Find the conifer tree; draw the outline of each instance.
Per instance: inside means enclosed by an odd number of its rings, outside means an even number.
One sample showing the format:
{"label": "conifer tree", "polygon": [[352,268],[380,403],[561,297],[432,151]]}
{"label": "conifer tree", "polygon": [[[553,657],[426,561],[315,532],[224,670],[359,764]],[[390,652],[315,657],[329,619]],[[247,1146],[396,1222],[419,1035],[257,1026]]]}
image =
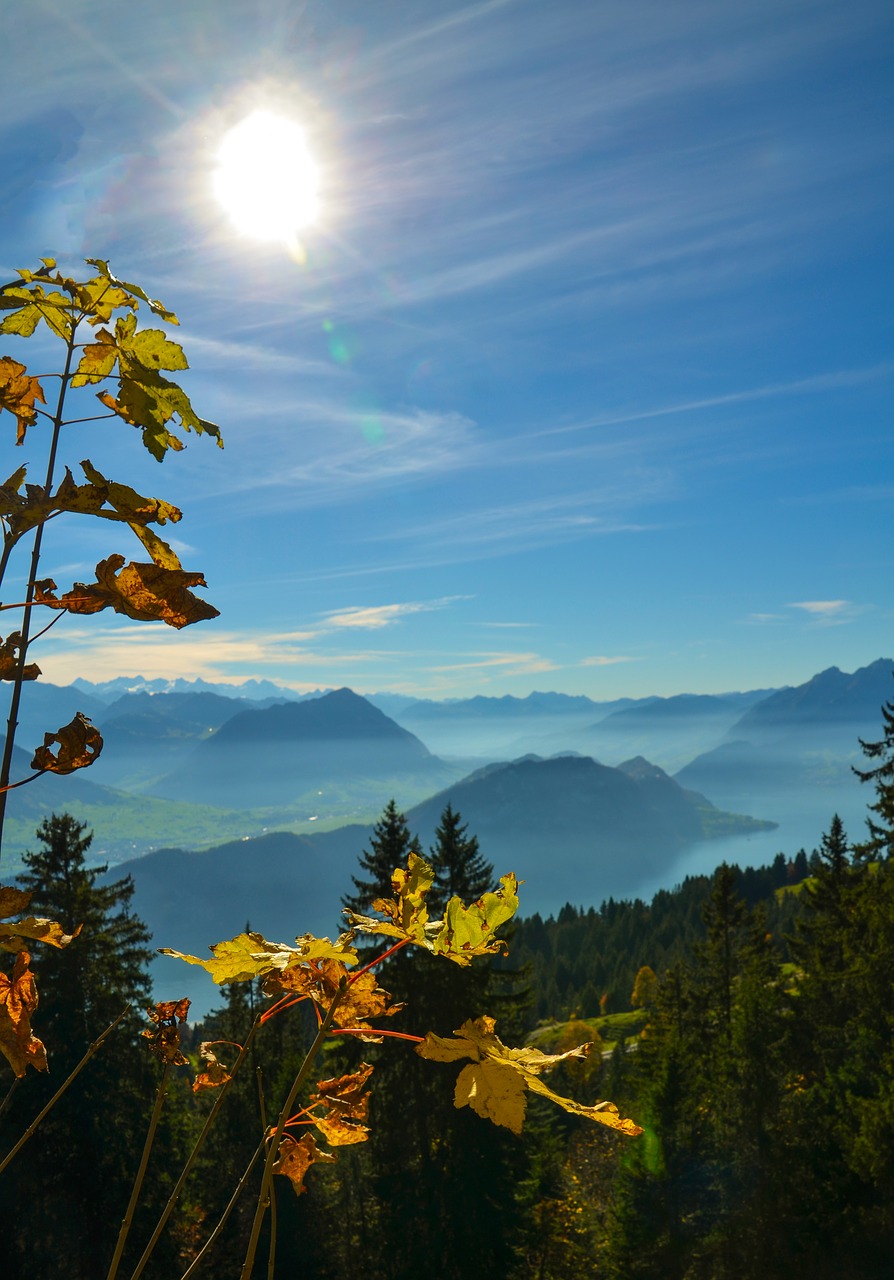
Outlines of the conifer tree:
{"label": "conifer tree", "polygon": [[867,759],[880,762],[873,767],[864,770],[854,769],[860,781],[874,783],[876,795],[875,802],[869,806],[870,814],[867,818],[868,838],[855,846],[855,852],[864,859],[892,858],[894,854],[894,702],[887,702],[882,706],[883,734],[877,741],[869,742],[860,739],[860,745]]}
{"label": "conifer tree", "polygon": [[430,907],[439,915],[451,897],[458,896],[466,903],[475,901],[495,885],[493,865],[480,854],[478,838],[467,834],[468,826],[448,801],[435,832],[435,843],[431,849],[431,863],[437,877],[429,896]]}
{"label": "conifer tree", "polygon": [[[25,855],[21,886],[32,892],[29,911],[59,920],[69,932],[82,925],[81,934],[64,950],[43,949],[34,962],[41,994],[34,1020],[36,1031],[47,1045],[50,1067],[48,1075],[29,1074],[14,1095],[0,1125],[0,1148],[7,1150],[83,1056],[85,1050],[128,1005],[130,1012],[59,1102],[18,1157],[4,1190],[3,1252],[8,1274],[58,1274],[62,1260],[69,1280],[93,1280],[111,1256],[139,1156],[158,1077],[156,1062],[139,1041],[141,1031],[149,1025],[143,1014],[150,1001],[148,930],[130,908],[134,887],[130,875],[105,884],[106,865],[87,866],[86,857],[92,838],[85,825],[64,813],[43,821],[37,833],[42,847]],[[147,1189],[140,1211],[150,1222],[166,1190],[164,1168]],[[171,1129],[163,1129],[156,1149],[162,1166],[172,1143]],[[157,1265],[164,1266],[168,1244],[159,1252]]]}
{"label": "conifer tree", "polygon": [[342,898],[343,907],[358,913],[368,913],[374,898],[391,896],[391,878],[396,867],[406,865],[408,855],[411,850],[419,851],[421,847],[418,837],[412,838],[405,816],[397,807],[393,797],[388,803],[370,838],[370,847],[364,850],[359,857],[360,867],[368,874],[364,877],[351,875],[355,892]]}

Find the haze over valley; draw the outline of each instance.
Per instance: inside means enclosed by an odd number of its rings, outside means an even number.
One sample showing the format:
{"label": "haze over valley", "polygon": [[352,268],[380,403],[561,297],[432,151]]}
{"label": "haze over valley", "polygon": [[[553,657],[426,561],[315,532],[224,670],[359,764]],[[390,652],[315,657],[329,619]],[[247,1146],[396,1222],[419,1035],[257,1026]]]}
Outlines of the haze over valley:
{"label": "haze over valley", "polygon": [[[555,914],[567,901],[584,905],[651,894],[727,860],[754,866],[816,846],[834,811],[858,838],[867,800],[851,768],[863,760],[858,741],[876,735],[881,705],[890,697],[894,662],[881,659],[850,674],[831,668],[794,688],[598,701],[553,693],[437,702],[339,689],[302,696],[266,683],[206,688],[202,682],[125,680],[76,687],[32,686],[38,696],[25,700],[18,742],[39,742],[41,728],[66,722],[78,708],[89,713],[104,734],[105,751],[88,773],[43,777],[10,796],[9,854],[31,847],[35,825],[46,812],[66,810],[95,829],[93,862],[126,863],[137,884],[136,905],[160,943],[197,949],[252,922],[269,936],[339,929],[338,904],[379,814],[393,797],[426,850],[447,802],[460,812],[498,872],[512,870],[524,880],[523,913]],[[16,777],[28,774],[29,753],[16,747]]]}

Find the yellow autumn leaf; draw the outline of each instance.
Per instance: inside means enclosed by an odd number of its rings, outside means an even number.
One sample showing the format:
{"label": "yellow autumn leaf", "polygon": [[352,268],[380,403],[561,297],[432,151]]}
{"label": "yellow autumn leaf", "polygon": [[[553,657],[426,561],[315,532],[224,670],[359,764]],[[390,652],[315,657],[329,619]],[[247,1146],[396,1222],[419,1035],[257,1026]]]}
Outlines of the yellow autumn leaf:
{"label": "yellow autumn leaf", "polygon": [[45,398],[39,380],[27,374],[26,366],[9,357],[3,356],[0,360],[0,411],[7,410],[17,418],[17,428],[16,445],[24,444],[27,428],[35,423],[37,418],[36,402],[45,403]]}
{"label": "yellow autumn leaf", "polygon": [[29,1065],[40,1072],[48,1070],[46,1050],[43,1044],[32,1032],[30,1019],[38,1004],[37,988],[30,967],[30,954],[23,949],[17,956],[11,978],[0,971],[0,1050],[8,1060],[17,1078],[23,1078]]}
{"label": "yellow autumn leaf", "polygon": [[516,1133],[521,1132],[526,1106],[526,1090],[545,1096],[566,1111],[593,1120],[631,1136],[641,1135],[642,1129],[631,1120],[621,1117],[615,1104],[604,1100],[588,1106],[557,1094],[540,1080],[540,1074],[567,1059],[585,1057],[589,1051],[589,1045],[581,1045],[560,1054],[546,1055],[533,1048],[513,1049],[504,1045],[494,1033],[494,1020],[487,1016],[465,1022],[452,1039],[429,1033],[415,1051],[422,1057],[434,1061],[452,1062],[467,1057],[473,1061],[460,1072],[455,1089],[456,1107],[469,1106],[483,1117]]}
{"label": "yellow autumn leaf", "polygon": [[457,896],[448,901],[442,928],[432,940],[431,949],[437,954],[442,954],[460,964],[468,964],[473,957],[508,951],[508,944],[494,936],[496,929],[513,917],[518,908],[518,879],[511,873],[500,878],[500,890],[486,893],[476,902],[466,908]]}
{"label": "yellow autumn leaf", "polygon": [[305,1192],[304,1179],[311,1165],[318,1162],[333,1163],[337,1158],[334,1154],[319,1148],[311,1134],[305,1134],[299,1141],[286,1134],[281,1141],[277,1160],[273,1167],[273,1172],[289,1178],[297,1195]]}
{"label": "yellow autumn leaf", "polygon": [[76,927],[70,935],[59,922],[39,917],[28,917],[8,923],[0,921],[0,948],[8,951],[17,952],[27,948],[23,940],[38,941],[60,949],[67,946],[81,933],[81,926]]}
{"label": "yellow autumn leaf", "polygon": [[345,913],[352,928],[361,932],[382,935],[415,943],[462,966],[468,965],[474,957],[508,951],[506,943],[495,937],[495,930],[513,916],[518,906],[518,879],[511,873],[500,878],[500,889],[486,894],[467,908],[457,896],[449,901],[443,920],[429,921],[426,899],[434,880],[434,873],[430,865],[416,853],[410,853],[407,869],[397,868],[392,876],[393,899],[375,899],[371,906],[386,919],[362,915],[349,911]]}
{"label": "yellow autumn leaf", "polygon": [[334,958],[353,965],[357,960],[356,952],[349,946],[348,935],[343,935],[334,944],[327,938],[317,938],[312,935],[303,935],[296,939],[295,945],[268,942],[261,933],[243,932],[232,939],[209,946],[213,957],[207,960],[168,948],[161,948],[160,953],[204,968],[218,984],[250,980],[277,971],[285,970],[288,966],[319,958]]}

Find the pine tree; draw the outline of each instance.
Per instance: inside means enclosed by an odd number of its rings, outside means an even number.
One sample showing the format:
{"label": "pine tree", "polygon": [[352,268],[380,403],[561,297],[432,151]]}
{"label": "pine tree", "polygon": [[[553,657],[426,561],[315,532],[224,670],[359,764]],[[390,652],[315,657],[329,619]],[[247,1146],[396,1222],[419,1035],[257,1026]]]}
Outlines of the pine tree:
{"label": "pine tree", "polygon": [[468,827],[448,801],[435,832],[435,843],[431,849],[431,863],[436,878],[428,899],[433,914],[440,915],[450,897],[458,896],[464,903],[474,902],[495,885],[494,868],[480,853],[478,838],[467,834]]}
{"label": "pine tree", "polygon": [[360,867],[367,873],[366,877],[351,876],[355,893],[342,898],[343,907],[358,913],[367,913],[376,897],[392,897],[391,878],[396,867],[405,866],[410,852],[421,850],[421,845],[417,837],[412,839],[405,815],[397,809],[396,801],[391,798],[374,829],[369,848],[364,850],[359,857]]}
{"label": "pine tree", "polygon": [[[61,921],[68,932],[81,925],[81,933],[65,950],[42,949],[33,962],[41,995],[34,1028],[47,1045],[50,1067],[48,1076],[28,1074],[2,1118],[0,1149],[8,1149],[70,1072],[96,1037],[129,1005],[130,1012],[47,1117],[11,1167],[4,1192],[3,1250],[8,1274],[58,1274],[62,1260],[70,1280],[91,1280],[108,1265],[133,1180],[158,1079],[157,1064],[138,1037],[149,1022],[140,1015],[150,1002],[148,930],[130,908],[134,889],[131,876],[101,884],[107,866],[86,867],[85,857],[93,836],[84,825],[65,814],[44,820],[37,832],[42,847],[25,855],[21,885],[32,893],[29,911]],[[171,1148],[171,1129],[165,1126],[157,1139],[155,1158],[162,1164],[162,1177],[150,1179],[140,1212],[150,1223],[165,1193],[164,1161]],[[173,1265],[168,1244],[159,1250],[156,1266]]]}
{"label": "pine tree", "polygon": [[[515,1212],[514,1195],[520,1152],[513,1136],[483,1123],[467,1108],[455,1109],[450,1071],[420,1059],[406,1043],[388,1041],[379,1048],[365,1044],[354,1049],[376,1065],[371,1080],[370,1139],[364,1150],[343,1161],[335,1177],[341,1184],[338,1200],[342,1233],[365,1241],[363,1270],[373,1280],[402,1280],[423,1273],[436,1274],[443,1280],[456,1280],[468,1274],[470,1257],[481,1269],[506,1276],[511,1271]],[[377,969],[380,984],[408,1007],[389,1023],[389,1028],[422,1035],[431,1030],[447,1036],[465,1020],[488,1012],[500,1018],[502,1031],[508,1019],[507,1001],[491,1008],[491,966],[485,961],[463,968],[416,947],[402,950]],[[459,816],[449,805],[442,815],[430,859],[438,879],[428,901],[432,915],[438,915],[454,893],[467,902],[494,886],[493,870]],[[391,874],[413,848],[405,818],[391,801],[359,861],[367,877],[352,877],[356,893],[344,901],[353,910],[367,911],[374,896],[390,896]],[[361,1205],[348,1181],[360,1175],[366,1187],[365,1202]]]}
{"label": "pine tree", "polygon": [[862,782],[871,782],[875,785],[876,798],[874,803],[869,806],[870,814],[867,818],[868,838],[855,846],[855,852],[864,859],[892,858],[894,854],[894,702],[887,702],[882,706],[883,732],[881,738],[873,742],[860,741],[861,748],[868,759],[880,761],[874,768],[853,770]]}

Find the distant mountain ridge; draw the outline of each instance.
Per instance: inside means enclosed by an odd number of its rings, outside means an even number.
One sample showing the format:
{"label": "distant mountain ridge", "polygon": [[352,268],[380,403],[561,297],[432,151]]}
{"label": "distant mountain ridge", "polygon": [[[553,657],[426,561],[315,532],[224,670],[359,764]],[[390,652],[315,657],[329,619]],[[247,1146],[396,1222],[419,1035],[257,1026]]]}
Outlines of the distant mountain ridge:
{"label": "distant mountain ridge", "polygon": [[177,770],[161,778],[152,789],[158,795],[246,809],[285,804],[315,787],[343,785],[359,778],[429,777],[435,787],[450,775],[420,740],[361,697],[345,687],[304,702],[277,703],[260,710],[241,710],[179,762]]}

